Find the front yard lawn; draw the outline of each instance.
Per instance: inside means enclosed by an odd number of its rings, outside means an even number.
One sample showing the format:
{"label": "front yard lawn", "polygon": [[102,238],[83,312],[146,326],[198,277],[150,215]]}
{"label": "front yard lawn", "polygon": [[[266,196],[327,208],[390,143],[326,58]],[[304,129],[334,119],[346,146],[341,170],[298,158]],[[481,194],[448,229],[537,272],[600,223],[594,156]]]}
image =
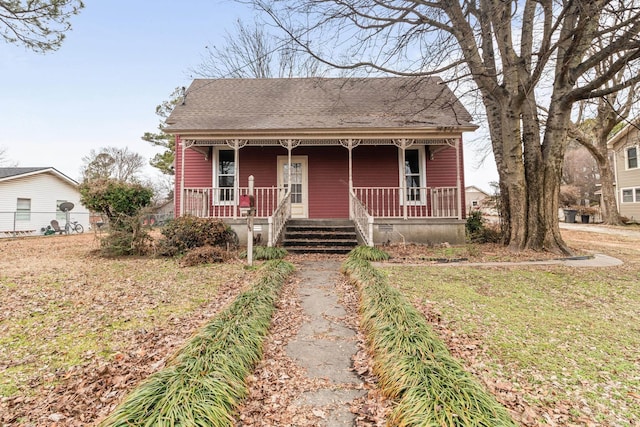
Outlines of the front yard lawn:
{"label": "front yard lawn", "polygon": [[[595,269],[559,267],[508,267],[476,268],[434,266],[416,267],[388,267],[389,283],[394,284],[424,312],[456,357],[464,361],[468,369],[477,374],[505,405],[521,413],[520,420],[524,425],[571,425],[640,426],[640,323],[640,267],[637,249],[631,242],[608,252],[625,260],[625,266]],[[586,250],[593,246],[577,242]]]}
{"label": "front yard lawn", "polygon": [[135,258],[107,259],[90,255],[90,250],[97,245],[92,234],[74,236],[60,236],[0,241],[0,424],[41,424],[62,419],[58,413],[71,406],[81,422],[88,423],[108,412],[123,393],[142,378],[162,367],[167,358],[175,352],[193,332],[240,292],[248,272],[241,263],[229,263],[212,266],[180,268],[174,259]]}

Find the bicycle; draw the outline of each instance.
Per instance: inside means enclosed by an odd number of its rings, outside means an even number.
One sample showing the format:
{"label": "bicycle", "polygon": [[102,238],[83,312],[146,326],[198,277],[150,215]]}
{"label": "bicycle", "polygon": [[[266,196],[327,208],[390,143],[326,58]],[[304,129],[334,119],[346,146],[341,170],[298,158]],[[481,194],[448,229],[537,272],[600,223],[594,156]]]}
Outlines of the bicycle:
{"label": "bicycle", "polygon": [[75,232],[78,234],[80,234],[84,232],[84,228],[81,224],[76,221],[70,221],[65,224],[65,230],[66,234],[70,234],[71,232]]}

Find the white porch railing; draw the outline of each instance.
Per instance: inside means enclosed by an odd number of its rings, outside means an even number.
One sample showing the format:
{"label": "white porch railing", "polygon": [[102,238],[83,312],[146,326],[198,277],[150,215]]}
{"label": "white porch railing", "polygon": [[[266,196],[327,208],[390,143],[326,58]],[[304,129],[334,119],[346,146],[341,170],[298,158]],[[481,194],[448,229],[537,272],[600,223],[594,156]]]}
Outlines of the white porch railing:
{"label": "white porch railing", "polygon": [[353,189],[355,197],[366,207],[368,214],[376,218],[458,218],[458,193],[456,187],[412,187],[405,190],[400,187],[357,187]]}
{"label": "white porch railing", "polygon": [[291,215],[291,193],[287,192],[276,208],[272,215],[268,217],[268,247],[276,246],[275,245],[279,239],[282,232],[287,221]]}
{"label": "white porch railing", "polygon": [[360,235],[367,246],[374,246],[373,233],[373,229],[374,217],[367,212],[367,209],[363,203],[359,200],[354,192],[350,192],[350,204],[351,206],[350,211],[355,225]]}
{"label": "white porch railing", "polygon": [[[214,217],[232,219],[240,218],[241,216],[238,205],[239,198],[234,197],[234,188],[221,188],[201,187],[199,188],[185,188],[183,196],[184,198],[184,214],[187,214],[199,217]],[[256,208],[255,217],[260,218],[267,218],[271,216],[286,193],[286,189],[282,187],[254,187],[254,196]],[[248,187],[240,187],[239,190],[240,195],[245,195],[249,193]]]}

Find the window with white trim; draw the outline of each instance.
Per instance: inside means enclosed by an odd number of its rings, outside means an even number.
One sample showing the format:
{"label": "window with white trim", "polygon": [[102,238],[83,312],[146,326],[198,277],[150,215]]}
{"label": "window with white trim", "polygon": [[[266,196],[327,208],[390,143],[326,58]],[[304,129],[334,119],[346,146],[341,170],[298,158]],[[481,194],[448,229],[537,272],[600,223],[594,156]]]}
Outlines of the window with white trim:
{"label": "window with white trim", "polygon": [[420,145],[419,147],[405,150],[405,161],[404,170],[406,182],[406,200],[412,202],[425,203],[426,199],[423,189],[425,186],[425,164],[424,147]]}
{"label": "window with white trim", "polygon": [[216,151],[216,167],[215,180],[218,191],[217,202],[232,202],[236,199],[234,193],[236,166],[234,150],[225,150],[221,149]]}
{"label": "window with white trim", "polygon": [[631,188],[623,189],[621,190],[622,198],[622,203],[640,203],[640,187],[635,187],[637,188]]}
{"label": "window with white trim", "polygon": [[634,146],[626,149],[626,161],[627,169],[634,169],[638,168],[638,146]]}
{"label": "window with white trim", "polygon": [[31,221],[31,199],[25,198],[17,198],[16,220],[21,221]]}

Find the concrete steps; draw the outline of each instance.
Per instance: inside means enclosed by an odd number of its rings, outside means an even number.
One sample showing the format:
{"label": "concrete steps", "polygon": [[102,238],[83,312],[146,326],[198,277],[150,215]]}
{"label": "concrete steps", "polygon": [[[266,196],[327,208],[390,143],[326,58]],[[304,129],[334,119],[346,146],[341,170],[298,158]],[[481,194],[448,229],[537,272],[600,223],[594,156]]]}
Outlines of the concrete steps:
{"label": "concrete steps", "polygon": [[351,221],[347,220],[302,220],[292,219],[287,222],[283,238],[281,245],[288,251],[292,253],[315,253],[338,254],[346,254],[358,245],[357,237],[355,227]]}

